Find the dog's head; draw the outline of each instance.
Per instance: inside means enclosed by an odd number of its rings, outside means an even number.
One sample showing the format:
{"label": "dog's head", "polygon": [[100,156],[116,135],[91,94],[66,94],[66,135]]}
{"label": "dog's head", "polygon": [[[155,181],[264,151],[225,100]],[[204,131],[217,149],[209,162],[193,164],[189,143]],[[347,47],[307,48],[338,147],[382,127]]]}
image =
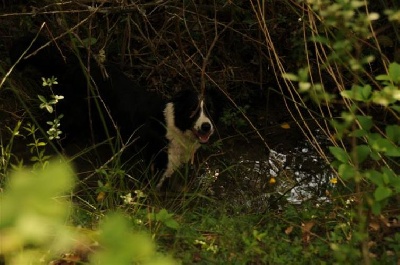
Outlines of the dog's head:
{"label": "dog's head", "polygon": [[190,130],[200,143],[208,143],[210,136],[214,133],[215,129],[213,122],[217,114],[214,110],[214,105],[212,99],[206,95],[207,96],[201,96],[194,91],[190,90],[184,90],[177,94],[175,98],[172,101],[174,108],[174,119],[176,127],[183,132],[189,131]]}

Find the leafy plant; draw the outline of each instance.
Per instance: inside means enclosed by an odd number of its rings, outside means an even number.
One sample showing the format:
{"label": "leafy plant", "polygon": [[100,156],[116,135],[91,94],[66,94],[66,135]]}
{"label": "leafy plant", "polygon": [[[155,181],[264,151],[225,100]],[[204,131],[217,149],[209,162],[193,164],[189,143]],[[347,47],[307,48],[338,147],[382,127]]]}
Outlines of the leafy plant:
{"label": "leafy plant", "polygon": [[[50,99],[49,100],[44,97],[45,96],[39,95],[38,96],[39,100],[41,101],[40,108],[42,109],[46,109],[49,113],[53,113],[54,111],[54,107],[58,102],[64,98],[62,95],[55,95],[53,91],[53,86],[57,84],[58,84],[57,78],[53,77],[47,79],[42,77],[42,82],[43,80],[42,86],[44,87],[48,87],[52,94]],[[63,114],[58,114],[60,115],[56,115],[55,119],[52,121],[48,121],[47,124],[50,125],[50,129],[46,132],[49,136],[49,140],[58,139],[56,140],[60,139],[60,134],[61,136],[62,132],[60,129],[60,121],[63,117]]]}
{"label": "leafy plant", "polygon": [[131,226],[127,219],[120,214],[115,213],[108,216],[100,226],[100,231],[99,242],[104,248],[90,257],[90,264],[130,264],[134,263],[141,264],[158,264],[162,265],[177,264],[177,262],[173,259],[156,251],[156,247],[150,236],[143,233],[131,233]]}
{"label": "leafy plant", "polygon": [[[299,70],[297,74],[283,73],[283,77],[287,80],[298,82],[298,91],[316,102],[321,110],[326,106],[331,117],[324,117],[329,119],[333,132],[330,138],[333,145],[328,149],[334,158],[333,166],[348,189],[356,194],[358,205],[352,219],[358,223],[355,227],[344,224],[338,224],[342,232],[346,227],[348,237],[343,241],[338,229],[331,235],[332,246],[338,262],[349,261],[349,257],[360,257],[365,263],[369,263],[368,237],[368,221],[365,213],[382,214],[389,201],[397,197],[400,191],[400,180],[397,170],[400,153],[399,128],[400,94],[399,90],[400,80],[400,65],[392,62],[387,68],[387,73],[379,75],[368,73],[367,65],[376,60],[375,56],[364,47],[362,42],[367,41],[370,34],[375,34],[373,24],[379,17],[378,13],[361,11],[369,9],[363,1],[338,1],[333,3],[326,1],[312,1],[306,4],[314,14],[324,19],[322,24],[315,26],[310,38],[316,45],[314,50],[318,53],[322,52],[327,56],[317,59],[320,63],[319,74],[321,78],[327,70],[339,91],[337,95],[332,94],[327,88],[330,83],[322,79],[318,82],[314,80],[315,74],[311,67],[306,67]],[[338,101],[341,102],[340,116],[336,117],[331,114]],[[352,80],[351,84],[340,81],[344,79]],[[377,119],[390,116],[384,121]],[[361,249],[356,248],[361,242]],[[386,61],[380,62],[385,65]]]}
{"label": "leafy plant", "polygon": [[6,177],[7,172],[9,169],[10,164],[12,163],[11,159],[13,155],[14,140],[15,141],[19,137],[23,137],[20,132],[21,124],[22,126],[22,121],[18,121],[13,129],[6,127],[7,130],[10,134],[9,140],[5,143],[3,138],[0,138],[0,167],[1,173],[0,177],[1,181],[0,183],[3,184]]}
{"label": "leafy plant", "polygon": [[71,205],[66,195],[70,192],[74,184],[74,175],[71,167],[61,158],[58,158],[48,162],[45,167],[37,167],[32,170],[26,169],[16,171],[8,177],[8,182],[2,193],[0,202],[1,206],[0,233],[2,240],[2,244],[0,244],[0,252],[5,258],[7,264],[39,264],[41,258],[46,257],[53,256],[60,251],[64,251],[72,246],[74,242],[75,233],[69,229],[64,225],[70,211]]}
{"label": "leafy plant", "polygon": [[43,167],[44,167],[46,163],[50,158],[50,156],[45,154],[46,150],[45,148],[47,144],[47,142],[42,138],[37,136],[37,134],[39,130],[34,124],[28,123],[27,125],[23,127],[26,132],[27,132],[27,136],[29,136],[32,138],[32,142],[27,144],[27,147],[28,145],[31,156],[30,160],[36,164],[34,165],[39,165]]}
{"label": "leafy plant", "polygon": [[[0,233],[2,240],[0,247],[0,254],[4,256],[7,264],[39,264],[44,260],[55,259],[59,253],[67,253],[89,239],[80,230],[68,227],[65,223],[69,218],[73,205],[66,195],[74,188],[75,175],[71,167],[60,157],[59,159],[48,161],[45,166],[31,170],[26,169],[17,171],[10,176],[10,180],[1,196],[1,204]],[[177,264],[173,259],[156,251],[155,245],[150,236],[143,233],[133,233],[130,222],[120,213],[114,213],[104,218],[99,227],[99,233],[90,239],[101,246],[102,250],[87,253],[90,260],[89,264],[131,264],[136,261],[142,264]],[[164,211],[158,216],[172,227],[177,225],[171,221],[170,215],[163,215]]]}
{"label": "leafy plant", "polygon": [[228,109],[224,109],[221,119],[222,122],[227,126],[231,126],[236,129],[239,130],[245,126],[246,125],[246,121],[243,119],[242,114],[242,113],[246,113],[246,112],[249,108],[248,104],[247,106],[240,108],[240,110]]}
{"label": "leafy plant", "polygon": [[[369,116],[358,115],[348,112],[345,126],[340,126],[336,127],[340,135],[347,135],[357,140],[358,144],[354,146],[350,153],[339,147],[331,147],[330,150],[337,160],[336,164],[340,174],[344,180],[352,180],[359,182],[364,179],[368,180],[376,186],[373,196],[369,202],[373,213],[379,215],[390,197],[400,194],[400,180],[396,172],[389,166],[388,161],[392,161],[396,158],[400,156],[400,126],[396,124],[389,124],[377,132],[378,127],[374,124],[373,118]],[[379,75],[375,78],[382,83],[382,89],[372,90],[370,85],[364,85],[363,87],[353,86],[351,90],[346,90],[341,93],[344,98],[352,100],[354,106],[364,103],[371,104],[377,104],[387,108],[394,114],[400,111],[399,97],[397,93],[400,82],[400,65],[393,63],[389,67],[389,72],[385,75]],[[371,160],[379,162],[383,162],[381,166],[371,169],[364,169],[363,164]]]}
{"label": "leafy plant", "polygon": [[176,230],[179,228],[179,223],[173,218],[174,214],[168,213],[169,212],[165,209],[161,209],[159,212],[150,214],[149,217],[149,219],[157,222],[158,223],[157,225],[163,224],[164,225],[169,228]]}

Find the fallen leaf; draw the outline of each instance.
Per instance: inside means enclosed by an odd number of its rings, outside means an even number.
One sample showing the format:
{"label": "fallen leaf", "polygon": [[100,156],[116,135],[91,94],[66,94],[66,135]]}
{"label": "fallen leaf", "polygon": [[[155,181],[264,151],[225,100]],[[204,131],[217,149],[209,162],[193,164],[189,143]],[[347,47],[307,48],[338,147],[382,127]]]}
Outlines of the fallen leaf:
{"label": "fallen leaf", "polygon": [[99,193],[96,199],[98,203],[99,202],[102,202],[104,200],[105,196],[105,192],[99,192]]}
{"label": "fallen leaf", "polygon": [[372,220],[369,224],[369,227],[374,231],[378,231],[380,228],[380,224],[378,222],[374,222]]}
{"label": "fallen leaf", "polygon": [[303,233],[307,232],[311,232],[310,231],[315,224],[314,222],[305,222],[307,223],[302,223],[302,231]]}
{"label": "fallen leaf", "polygon": [[311,236],[311,231],[312,227],[316,224],[313,222],[305,222],[307,223],[302,223],[301,227],[302,233],[302,240],[304,244],[309,244]]}
{"label": "fallen leaf", "polygon": [[293,226],[290,226],[285,229],[285,234],[287,235],[291,234],[293,230]]}
{"label": "fallen leaf", "polygon": [[368,245],[368,248],[372,248],[377,246],[377,243],[374,241],[369,241],[367,245]]}
{"label": "fallen leaf", "polygon": [[286,122],[283,123],[279,126],[284,129],[290,129],[291,128],[289,124]]}

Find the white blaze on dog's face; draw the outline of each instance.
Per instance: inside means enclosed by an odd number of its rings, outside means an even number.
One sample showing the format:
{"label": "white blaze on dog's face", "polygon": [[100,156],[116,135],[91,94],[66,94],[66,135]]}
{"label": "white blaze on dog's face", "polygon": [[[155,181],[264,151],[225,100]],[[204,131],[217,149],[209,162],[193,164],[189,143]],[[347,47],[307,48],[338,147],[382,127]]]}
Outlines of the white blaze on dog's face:
{"label": "white blaze on dog's face", "polygon": [[214,128],[212,123],[209,117],[208,117],[206,109],[204,100],[201,100],[199,106],[197,115],[198,117],[195,121],[192,131],[194,134],[198,139],[200,143],[206,143],[208,142],[210,137],[214,132]]}

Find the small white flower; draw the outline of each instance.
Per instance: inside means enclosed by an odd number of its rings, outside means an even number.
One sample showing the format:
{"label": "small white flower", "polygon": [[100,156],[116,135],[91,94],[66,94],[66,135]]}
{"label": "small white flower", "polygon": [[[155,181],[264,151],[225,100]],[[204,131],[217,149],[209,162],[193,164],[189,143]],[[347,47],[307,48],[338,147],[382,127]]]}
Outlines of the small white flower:
{"label": "small white flower", "polygon": [[131,193],[129,193],[124,196],[122,195],[120,196],[123,200],[125,205],[126,204],[131,204],[133,203],[133,199],[132,198]]}

